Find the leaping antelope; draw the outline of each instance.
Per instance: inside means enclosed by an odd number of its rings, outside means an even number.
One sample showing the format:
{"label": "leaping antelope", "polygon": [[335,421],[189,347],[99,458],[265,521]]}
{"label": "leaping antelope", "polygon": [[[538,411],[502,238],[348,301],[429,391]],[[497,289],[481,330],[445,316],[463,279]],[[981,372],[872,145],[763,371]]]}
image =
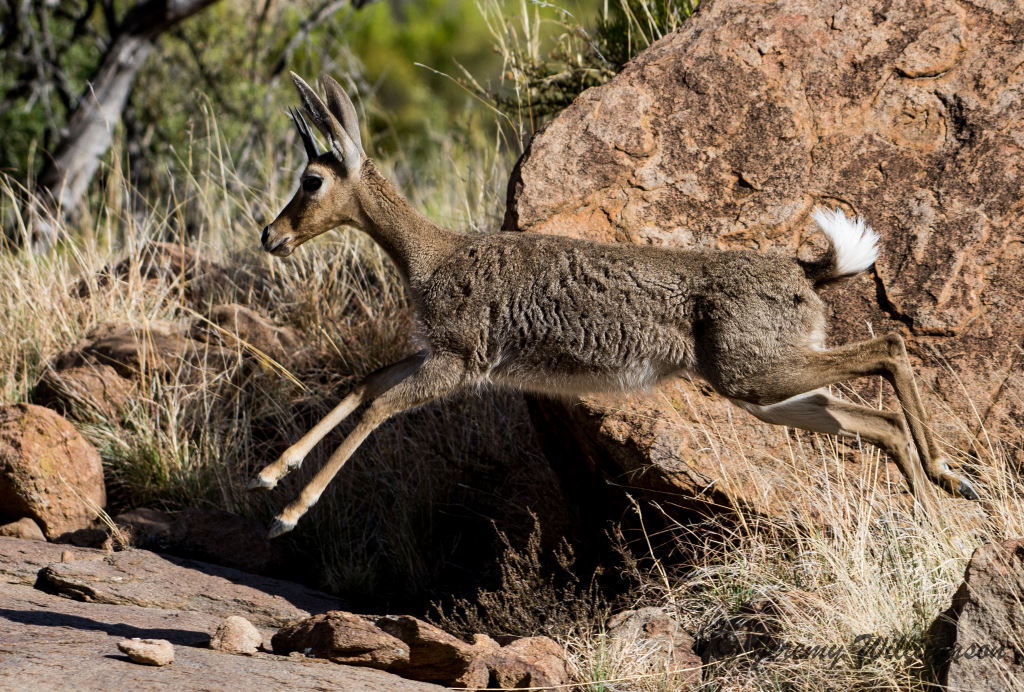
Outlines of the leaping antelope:
{"label": "leaping antelope", "polygon": [[[877,235],[860,218],[848,219],[842,212],[817,210],[813,217],[830,242],[828,252],[813,262],[778,254],[596,243],[556,236],[507,232],[466,236],[441,227],[419,214],[364,153],[355,108],[339,84],[327,75],[320,78],[326,101],[293,72],[305,113],[330,145],[321,153],[301,112],[290,111],[308,157],[297,192],[277,218],[261,232],[263,249],[282,258],[310,239],[338,226],[351,226],[366,233],[385,250],[398,269],[412,303],[420,351],[369,375],[311,430],[259,473],[250,487],[272,489],[331,430],[366,401],[363,417],[297,498],[280,513],[270,531],[271,538],[291,530],[367,436],[391,416],[464,389],[486,383],[556,396],[643,388],[685,372],[704,378],[715,390],[763,421],[829,434],[857,435],[892,455],[915,495],[926,479],[953,494],[979,499],[968,480],[952,472],[933,440],[902,337],[895,333],[826,350],[824,306],[816,291],[822,284],[868,270],[877,259]],[[832,397],[825,386],[874,374],[884,377],[894,389],[904,415],[857,405]]]}

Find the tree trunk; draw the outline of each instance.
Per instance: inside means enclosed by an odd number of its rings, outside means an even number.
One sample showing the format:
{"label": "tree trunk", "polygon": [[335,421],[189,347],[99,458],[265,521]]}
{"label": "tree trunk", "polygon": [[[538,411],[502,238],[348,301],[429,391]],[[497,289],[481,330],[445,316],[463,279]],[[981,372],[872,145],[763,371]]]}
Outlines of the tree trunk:
{"label": "tree trunk", "polygon": [[137,73],[152,50],[154,44],[148,39],[130,35],[121,35],[114,40],[97,71],[89,83],[69,121],[64,135],[39,176],[38,183],[51,197],[53,204],[65,214],[73,212],[80,202],[92,178],[111,143],[114,128],[120,120]]}
{"label": "tree trunk", "polygon": [[[64,216],[76,211],[100,162],[110,146],[114,128],[120,120],[130,94],[135,77],[154,47],[157,37],[178,23],[212,4],[218,0],[147,0],[134,6],[115,30],[108,49],[80,98],[77,106],[69,119],[66,131],[39,176],[38,183],[46,204],[52,205]],[[52,236],[52,226],[43,222],[38,231]],[[55,238],[36,238],[36,244],[50,245]]]}

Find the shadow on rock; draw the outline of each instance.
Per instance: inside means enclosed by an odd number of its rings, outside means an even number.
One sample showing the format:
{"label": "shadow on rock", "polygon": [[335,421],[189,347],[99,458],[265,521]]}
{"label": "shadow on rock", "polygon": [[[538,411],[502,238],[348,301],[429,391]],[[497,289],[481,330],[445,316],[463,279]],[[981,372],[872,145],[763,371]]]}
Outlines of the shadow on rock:
{"label": "shadow on rock", "polygon": [[55,612],[6,609],[0,608],[0,616],[12,622],[27,625],[69,628],[93,631],[101,631],[111,636],[126,638],[155,639],[165,639],[174,644],[189,646],[205,646],[210,638],[208,633],[198,631],[160,628],[156,629],[141,628],[122,623],[106,623],[79,616]]}

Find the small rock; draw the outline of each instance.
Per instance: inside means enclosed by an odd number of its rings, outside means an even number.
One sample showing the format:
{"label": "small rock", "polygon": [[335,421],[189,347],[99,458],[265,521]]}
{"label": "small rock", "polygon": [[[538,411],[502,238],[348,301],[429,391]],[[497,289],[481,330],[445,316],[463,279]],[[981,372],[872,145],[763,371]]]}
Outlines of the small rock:
{"label": "small rock", "polygon": [[174,647],[169,641],[161,639],[147,639],[133,638],[124,640],[118,643],[119,650],[125,654],[134,662],[147,665],[158,666],[168,665],[174,661]]}
{"label": "small rock", "polygon": [[61,552],[60,561],[62,563],[68,563],[74,560],[74,554],[70,550],[65,550]]}
{"label": "small rock", "polygon": [[16,521],[0,526],[0,536],[45,541],[45,537],[39,525],[32,519],[28,517],[25,517]]}
{"label": "small rock", "polygon": [[637,609],[624,611],[612,616],[607,622],[608,644],[613,657],[633,658],[648,661],[652,670],[666,670],[676,672],[673,683],[683,686],[699,686],[701,678],[700,667],[702,662],[694,651],[694,640],[685,632],[672,608],[644,607]]}
{"label": "small rock", "polygon": [[241,616],[229,616],[221,622],[210,641],[210,648],[228,653],[243,654],[250,655],[256,653],[263,641],[262,635],[251,622]]}
{"label": "small rock", "polygon": [[409,615],[384,615],[371,618],[374,625],[388,634],[404,642],[408,647],[409,653],[407,661],[397,661],[386,670],[411,679],[432,682],[451,687],[475,688],[488,687],[488,669],[479,652],[474,646],[429,623]]}
{"label": "small rock", "polygon": [[295,622],[277,632],[272,639],[273,651],[279,654],[289,654],[296,651],[348,665],[364,665],[387,670],[399,663],[409,663],[409,646],[399,639],[383,631],[366,617],[338,610],[333,610]]}

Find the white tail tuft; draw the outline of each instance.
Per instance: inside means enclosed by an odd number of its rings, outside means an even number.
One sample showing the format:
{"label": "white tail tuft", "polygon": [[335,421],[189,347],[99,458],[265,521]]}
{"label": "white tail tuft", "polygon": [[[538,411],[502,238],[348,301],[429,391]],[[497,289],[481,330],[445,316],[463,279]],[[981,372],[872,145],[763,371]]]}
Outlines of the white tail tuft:
{"label": "white tail tuft", "polygon": [[856,274],[866,270],[874,264],[878,256],[878,234],[870,228],[862,217],[858,216],[851,220],[847,218],[841,208],[833,211],[817,207],[812,215],[819,228],[827,235],[832,246],[833,267],[828,278],[835,278]]}

